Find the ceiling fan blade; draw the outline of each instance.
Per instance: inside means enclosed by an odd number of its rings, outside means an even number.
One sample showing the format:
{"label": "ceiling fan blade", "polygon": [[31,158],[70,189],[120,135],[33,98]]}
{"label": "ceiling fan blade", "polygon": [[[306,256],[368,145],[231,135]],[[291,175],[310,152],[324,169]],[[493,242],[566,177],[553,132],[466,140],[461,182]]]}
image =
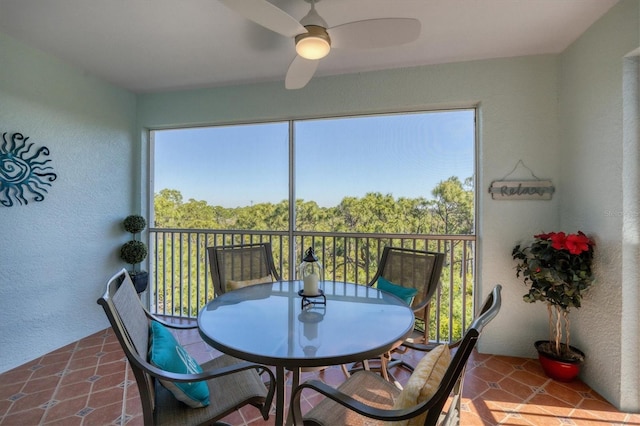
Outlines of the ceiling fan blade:
{"label": "ceiling fan blade", "polygon": [[415,41],[419,37],[421,28],[421,24],[419,20],[411,18],[383,18],[381,19],[376,19],[357,21],[339,25],[327,30],[331,39],[331,43],[332,47],[341,48],[354,48],[358,49],[381,48],[395,46]]}
{"label": "ceiling fan blade", "polygon": [[312,78],[319,64],[319,60],[309,60],[297,55],[290,65],[285,78],[285,89],[299,89],[304,87]]}
{"label": "ceiling fan blade", "polygon": [[268,29],[287,37],[294,37],[299,34],[306,33],[306,29],[294,18],[282,10],[265,0],[218,0],[223,4],[240,15]]}

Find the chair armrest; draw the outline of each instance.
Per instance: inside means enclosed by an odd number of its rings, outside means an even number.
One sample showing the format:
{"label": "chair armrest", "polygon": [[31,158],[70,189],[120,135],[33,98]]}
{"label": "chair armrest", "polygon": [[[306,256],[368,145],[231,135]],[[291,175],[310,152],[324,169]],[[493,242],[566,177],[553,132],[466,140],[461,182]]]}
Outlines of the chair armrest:
{"label": "chair armrest", "polygon": [[294,424],[303,424],[299,407],[299,397],[303,389],[307,388],[312,389],[330,399],[366,417],[386,421],[396,421],[409,419],[428,410],[432,404],[428,404],[431,400],[419,405],[405,409],[381,409],[367,405],[342,392],[337,389],[330,386],[319,380],[308,380],[297,387],[294,391],[293,397],[297,406],[292,408],[294,419]]}
{"label": "chair armrest", "polygon": [[152,314],[149,313],[148,317],[153,320],[156,321],[169,328],[182,330],[195,329],[198,327],[197,323],[189,324],[179,324],[168,322],[157,317]]}
{"label": "chair armrest", "polygon": [[147,365],[156,370],[155,374],[151,369],[147,369],[152,376],[177,382],[190,382],[201,381],[216,378],[246,370],[255,369],[266,372],[270,377],[271,383],[275,383],[275,377],[272,371],[262,365],[244,361],[235,364],[210,370],[206,370],[201,373],[190,374],[174,373],[159,369],[150,364]]}
{"label": "chair armrest", "polygon": [[198,327],[196,321],[192,324],[179,324],[168,322],[154,315],[147,310],[143,305],[142,307],[147,318],[151,320],[155,321],[169,328],[183,330],[194,329]]}
{"label": "chair armrest", "polygon": [[411,306],[412,310],[417,313],[418,312],[426,308],[432,301],[432,299],[427,299],[429,300],[424,300],[419,304],[415,306]]}
{"label": "chair armrest", "polygon": [[[401,346],[420,351],[427,352],[431,351],[442,343],[433,342],[425,344],[421,343],[416,343],[404,340],[401,344]],[[450,349],[455,348],[461,344],[462,339],[460,339],[451,343],[447,343]]]}
{"label": "chair armrest", "polygon": [[429,352],[439,346],[439,343],[433,342],[435,343],[422,344],[424,343],[416,343],[404,340],[401,344],[401,346],[412,349],[424,352]]}
{"label": "chair armrest", "polygon": [[257,369],[265,372],[269,375],[271,383],[275,383],[275,376],[272,371],[263,365],[244,361],[239,362],[232,365],[204,371],[201,373],[176,373],[167,371],[159,368],[144,360],[136,354],[130,353],[128,357],[129,361],[135,363],[137,367],[143,369],[155,378],[177,382],[194,382],[207,380],[235,373],[241,371],[252,369]]}

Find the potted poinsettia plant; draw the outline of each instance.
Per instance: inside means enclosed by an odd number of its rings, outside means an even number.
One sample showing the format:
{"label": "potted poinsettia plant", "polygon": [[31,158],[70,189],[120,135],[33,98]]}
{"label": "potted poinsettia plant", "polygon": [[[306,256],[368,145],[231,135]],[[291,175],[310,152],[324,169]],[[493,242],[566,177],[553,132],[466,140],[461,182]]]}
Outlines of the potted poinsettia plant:
{"label": "potted poinsettia plant", "polygon": [[[588,291],[594,280],[592,269],[595,242],[580,231],[573,234],[566,234],[562,231],[535,235],[533,241],[526,245],[517,244],[512,251],[512,258],[517,261],[516,276],[523,279],[529,290],[523,297],[524,301],[530,303],[540,301],[546,304],[548,309],[550,337],[549,341],[537,341],[536,345],[543,368],[548,375],[559,380],[571,380],[579,373],[579,366],[584,360],[584,353],[570,344],[570,323],[569,314],[572,308],[580,308],[584,294]],[[551,363],[555,360],[561,364]]]}

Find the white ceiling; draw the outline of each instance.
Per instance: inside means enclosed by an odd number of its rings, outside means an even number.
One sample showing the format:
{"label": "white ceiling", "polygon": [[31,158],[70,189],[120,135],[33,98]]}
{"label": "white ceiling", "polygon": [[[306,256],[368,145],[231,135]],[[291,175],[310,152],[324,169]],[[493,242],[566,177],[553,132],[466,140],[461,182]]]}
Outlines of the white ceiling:
{"label": "white ceiling", "polygon": [[[52,54],[116,85],[138,93],[282,80],[295,54],[293,40],[272,32],[239,16],[216,0],[0,0],[0,31],[27,44]],[[415,42],[399,47],[362,51],[335,49],[320,63],[316,76],[482,59],[561,52],[618,0],[320,0],[316,8],[330,27],[357,20],[390,17],[416,17],[423,23],[420,38]],[[309,6],[304,0],[269,0],[299,20],[307,13]]]}

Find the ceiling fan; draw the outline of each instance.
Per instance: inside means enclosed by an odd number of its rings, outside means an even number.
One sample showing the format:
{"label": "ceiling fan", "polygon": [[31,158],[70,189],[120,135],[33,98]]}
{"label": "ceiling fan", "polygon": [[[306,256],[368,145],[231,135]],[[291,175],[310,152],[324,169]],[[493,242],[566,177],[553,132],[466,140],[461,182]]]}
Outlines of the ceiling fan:
{"label": "ceiling fan", "polygon": [[330,53],[331,48],[355,48],[360,49],[390,47],[412,42],[419,37],[421,26],[420,21],[412,18],[386,18],[355,21],[329,28],[326,22],[315,10],[315,3],[320,0],[305,0],[312,6],[308,14],[299,21],[266,0],[220,0],[224,5],[244,17],[270,30],[295,40],[296,56],[290,64],[285,79],[285,88],[290,89],[298,89],[304,87],[313,76],[321,59]]}

